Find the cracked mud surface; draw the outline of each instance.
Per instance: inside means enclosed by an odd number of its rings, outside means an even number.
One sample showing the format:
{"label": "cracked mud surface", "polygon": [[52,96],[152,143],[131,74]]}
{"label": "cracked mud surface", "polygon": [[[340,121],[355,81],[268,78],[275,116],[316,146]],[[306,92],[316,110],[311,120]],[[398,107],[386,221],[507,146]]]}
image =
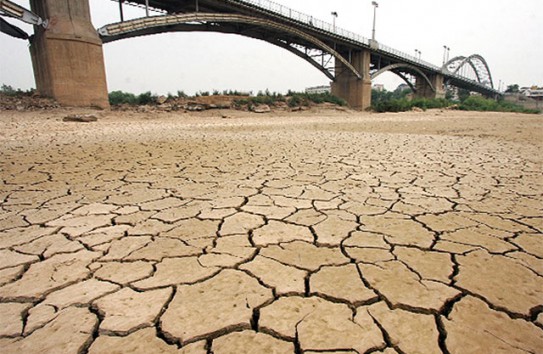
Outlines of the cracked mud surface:
{"label": "cracked mud surface", "polygon": [[0,353],[179,353],[186,354],[281,353],[543,353],[543,120],[540,116],[438,112],[380,115],[333,113],[223,119],[206,116],[150,116],[127,113],[105,113],[96,124],[61,123],[63,112],[0,113]]}

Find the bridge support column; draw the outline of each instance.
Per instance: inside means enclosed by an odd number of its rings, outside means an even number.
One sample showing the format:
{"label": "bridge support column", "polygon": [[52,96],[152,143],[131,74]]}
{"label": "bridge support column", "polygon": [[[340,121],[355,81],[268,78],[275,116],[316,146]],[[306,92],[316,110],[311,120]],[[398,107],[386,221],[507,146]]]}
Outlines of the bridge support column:
{"label": "bridge support column", "polygon": [[[417,76],[416,81],[416,92],[415,96],[419,98],[428,98],[432,99],[441,98],[445,98],[444,79],[443,75],[437,74],[427,76],[432,86],[431,87],[423,77]],[[435,91],[431,88],[434,87]]]}
{"label": "bridge support column", "polygon": [[[352,52],[350,56],[350,62],[358,72],[362,75],[363,79],[358,79],[344,64],[337,60],[335,64],[336,78],[332,85],[332,94],[345,100],[353,109],[360,110],[365,110],[371,106],[371,82],[369,70],[370,70],[370,52],[366,50],[361,51]],[[348,54],[343,57],[349,58]]]}
{"label": "bridge support column", "polygon": [[54,98],[61,104],[71,106],[96,106],[102,108],[109,107],[102,43],[91,21],[88,0],[31,0],[31,9],[44,19],[49,19],[49,27],[45,29],[36,27],[36,33],[30,48],[34,70],[37,89],[41,95]]}

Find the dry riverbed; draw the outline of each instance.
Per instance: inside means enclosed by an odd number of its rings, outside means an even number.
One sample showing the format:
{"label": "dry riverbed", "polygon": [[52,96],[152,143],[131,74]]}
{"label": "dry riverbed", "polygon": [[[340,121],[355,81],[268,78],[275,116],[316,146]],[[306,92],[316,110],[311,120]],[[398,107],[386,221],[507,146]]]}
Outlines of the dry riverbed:
{"label": "dry riverbed", "polygon": [[88,123],[62,122],[65,116],[86,111],[60,109],[35,112],[0,111],[0,352],[7,353],[343,353],[542,353],[543,349],[543,116],[533,115],[439,111],[382,115],[329,110],[261,115],[226,110],[187,114],[118,112],[95,112],[99,121]]}

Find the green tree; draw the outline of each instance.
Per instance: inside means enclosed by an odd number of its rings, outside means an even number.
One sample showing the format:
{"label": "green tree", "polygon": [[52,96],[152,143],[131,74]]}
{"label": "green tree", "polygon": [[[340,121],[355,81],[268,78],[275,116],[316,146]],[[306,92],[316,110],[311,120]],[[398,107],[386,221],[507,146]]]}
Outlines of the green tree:
{"label": "green tree", "polygon": [[149,90],[148,92],[142,93],[137,97],[137,103],[140,105],[147,105],[156,102],[156,95],[153,95]]}
{"label": "green tree", "polygon": [[24,91],[20,89],[16,89],[14,88],[10,85],[3,84],[0,88],[0,93],[10,96],[25,95],[29,95],[33,93],[34,91],[35,90],[31,89]]}
{"label": "green tree", "polygon": [[0,92],[2,92],[2,93],[10,96],[15,95],[17,91],[10,85],[2,84],[1,89],[0,87]]}
{"label": "green tree", "polygon": [[137,99],[135,95],[130,93],[126,93],[122,91],[114,91],[109,93],[109,101],[111,105],[116,106],[114,105],[128,104],[133,105],[137,103]]}
{"label": "green tree", "polygon": [[506,91],[504,92],[509,93],[517,93],[521,90],[519,90],[519,86],[518,84],[514,84],[512,85],[508,85]]}
{"label": "green tree", "polygon": [[452,101],[455,95],[455,91],[453,89],[449,88],[447,88],[445,96],[446,99]]}
{"label": "green tree", "polygon": [[372,90],[372,105],[376,106],[376,105],[393,100],[401,100],[406,98],[411,91],[410,89],[396,89],[395,91],[391,91],[383,90],[382,91],[376,90]]}
{"label": "green tree", "polygon": [[471,96],[471,94],[469,90],[463,89],[459,89],[458,91],[458,95],[460,102],[463,102]]}

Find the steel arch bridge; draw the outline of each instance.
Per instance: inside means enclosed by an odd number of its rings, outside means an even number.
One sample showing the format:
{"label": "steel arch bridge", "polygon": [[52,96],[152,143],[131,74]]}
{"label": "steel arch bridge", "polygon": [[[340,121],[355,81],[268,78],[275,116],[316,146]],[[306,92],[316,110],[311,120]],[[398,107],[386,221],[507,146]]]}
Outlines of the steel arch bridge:
{"label": "steel arch bridge", "polygon": [[[480,54],[475,54],[467,57],[461,56],[455,57],[444,64],[443,68],[449,72],[454,74],[458,74],[467,69],[471,69],[474,76],[477,81],[481,84],[489,87],[494,89],[494,84],[489,66],[486,61]],[[468,76],[464,74],[460,76]]]}
{"label": "steel arch bridge", "polygon": [[[0,26],[2,32],[31,40],[31,50],[38,52],[45,50],[39,44],[33,45],[35,37],[39,43],[49,39],[84,42],[90,46],[96,45],[101,46],[95,59],[102,62],[101,44],[123,39],[167,32],[180,32],[203,31],[235,34],[265,41],[285,49],[307,61],[332,81],[332,91],[359,109],[366,109],[371,104],[371,80],[388,71],[400,76],[418,95],[426,97],[443,97],[446,84],[477,92],[490,97],[501,95],[493,86],[493,81],[488,64],[482,56],[455,57],[442,66],[437,66],[373,40],[368,39],[282,5],[268,0],[111,0],[119,3],[121,22],[108,25],[95,32],[90,21],[88,0],[82,0],[74,3],[74,9],[60,6],[63,0],[34,0],[31,4],[37,15],[7,0],[0,0],[0,15],[17,18],[37,25],[42,24],[44,28],[36,27],[36,36],[29,36],[10,24]],[[71,97],[65,102],[80,102],[79,97],[70,90],[65,90],[58,80],[51,85],[40,70],[35,71],[37,86],[45,88],[44,92],[53,87],[66,91],[63,96]],[[147,9],[145,17],[128,21],[123,19],[123,3]],[[95,84],[90,95],[104,99],[105,75]],[[58,20],[68,23],[77,23],[77,33],[61,32],[70,26],[56,27]],[[85,57],[81,54],[81,65],[77,72],[83,76],[92,75],[85,68]],[[68,65],[62,55],[46,52],[51,58],[62,65]],[[76,73],[69,85],[77,86]],[[97,63],[94,72],[102,72],[101,65]],[[149,10],[157,11],[160,15],[149,16]],[[40,62],[40,68],[46,69],[50,64]],[[39,17],[53,16],[54,21]],[[74,46],[74,56],[79,55]]]}
{"label": "steel arch bridge", "polygon": [[[319,70],[331,80],[335,80],[335,66],[331,65],[331,59],[335,59],[343,63],[353,75],[359,79],[363,76],[339,53],[321,40],[295,28],[268,20],[249,16],[233,14],[201,13],[184,14],[146,17],[104,26],[98,30],[104,44],[124,39],[169,32],[177,32],[208,31],[224,33],[237,33],[242,32],[244,36],[263,40],[287,50],[307,61]],[[397,63],[378,68],[382,63],[382,59],[371,64],[373,68],[371,75],[372,80],[386,72],[392,72],[401,78],[415,91],[414,78],[418,77],[426,81],[432,91],[436,91],[425,72],[413,64]],[[473,68],[478,82],[482,84],[489,84],[493,88],[490,70],[485,60],[479,55],[473,55],[469,57],[458,56],[449,61],[443,68],[455,75],[467,65]],[[263,34],[271,31],[279,31],[283,33],[283,37],[290,36],[298,37],[297,40],[278,39],[273,36]],[[252,30],[239,31],[242,25],[253,26]]]}
{"label": "steel arch bridge", "polygon": [[[112,0],[121,3],[150,8],[165,14],[111,24],[98,29],[104,43],[140,36],[169,32],[205,31],[236,34],[262,40],[285,49],[304,59],[319,70],[332,81],[336,81],[340,76],[350,75],[360,79],[371,80],[388,71],[398,75],[416,92],[417,90],[416,80],[423,81],[433,93],[443,89],[431,81],[431,76],[444,75],[444,84],[456,86],[490,96],[501,94],[494,88],[488,64],[480,55],[454,58],[441,67],[436,66],[414,57],[342,29],[268,0],[200,0],[184,1],[146,0]],[[365,72],[352,64],[352,53],[361,50],[371,51],[369,72]],[[470,68],[473,72],[467,72],[465,68]]]}
{"label": "steel arch bridge", "polygon": [[[475,54],[468,57],[462,56],[455,57],[444,64],[442,68],[442,72],[451,74],[451,79],[444,81],[445,85],[449,85],[451,80],[459,80],[455,77],[470,78],[475,82],[490,89],[494,89],[494,85],[490,69],[485,59],[481,55]],[[415,78],[423,79],[434,93],[438,89],[432,84],[427,74],[416,66],[404,63],[397,63],[386,66],[379,69],[373,69],[371,75],[372,80],[386,72],[391,72],[403,79],[414,92],[416,92],[414,81]]]}

